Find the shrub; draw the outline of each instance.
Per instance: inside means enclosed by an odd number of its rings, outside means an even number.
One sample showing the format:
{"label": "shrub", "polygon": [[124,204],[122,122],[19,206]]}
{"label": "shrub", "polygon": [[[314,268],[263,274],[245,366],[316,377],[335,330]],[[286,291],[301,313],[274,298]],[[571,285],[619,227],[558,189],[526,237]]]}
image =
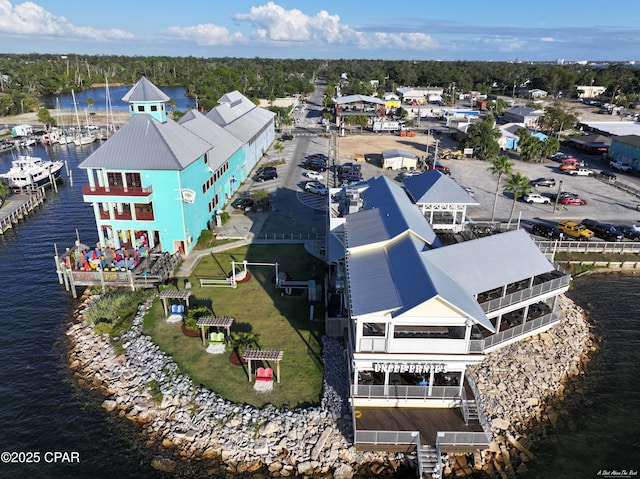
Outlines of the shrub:
{"label": "shrub", "polygon": [[195,307],[189,309],[186,316],[184,320],[184,324],[186,329],[194,331],[197,331],[198,329],[197,323],[200,318],[204,316],[209,316],[213,315],[212,311],[208,307],[202,306],[200,307]]}

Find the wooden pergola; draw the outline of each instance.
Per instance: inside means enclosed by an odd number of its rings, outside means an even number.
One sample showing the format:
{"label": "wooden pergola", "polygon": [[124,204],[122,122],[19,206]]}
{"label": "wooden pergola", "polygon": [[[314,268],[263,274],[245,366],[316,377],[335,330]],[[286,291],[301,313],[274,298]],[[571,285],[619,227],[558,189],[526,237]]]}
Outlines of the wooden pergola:
{"label": "wooden pergola", "polygon": [[252,380],[252,361],[258,361],[256,360],[267,361],[276,361],[276,370],[277,382],[280,383],[280,362],[283,357],[283,351],[279,350],[269,350],[249,349],[245,352],[244,357],[248,364],[249,378],[249,382],[253,381]]}
{"label": "wooden pergola", "polygon": [[234,318],[230,317],[220,317],[204,316],[199,318],[196,325],[200,328],[203,345],[206,346],[206,334],[205,329],[208,327],[221,327],[225,328],[226,332],[226,338],[230,338],[230,329],[231,325],[234,321]]}
{"label": "wooden pergola", "polygon": [[191,295],[191,292],[186,290],[174,290],[165,290],[161,291],[159,296],[163,303],[163,307],[165,315],[169,315],[169,309],[167,303],[168,300],[173,299],[179,299],[185,302],[186,308],[187,310],[189,306],[189,299]]}

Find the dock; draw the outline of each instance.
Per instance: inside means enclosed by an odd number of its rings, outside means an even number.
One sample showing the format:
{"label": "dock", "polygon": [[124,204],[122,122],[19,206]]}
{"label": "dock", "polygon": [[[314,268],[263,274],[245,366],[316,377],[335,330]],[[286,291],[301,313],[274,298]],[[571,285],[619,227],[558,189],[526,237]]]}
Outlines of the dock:
{"label": "dock", "polygon": [[38,189],[27,193],[17,194],[13,194],[6,199],[0,208],[0,234],[5,234],[5,232],[11,229],[21,221],[24,220],[29,213],[44,203],[46,197],[44,189]]}

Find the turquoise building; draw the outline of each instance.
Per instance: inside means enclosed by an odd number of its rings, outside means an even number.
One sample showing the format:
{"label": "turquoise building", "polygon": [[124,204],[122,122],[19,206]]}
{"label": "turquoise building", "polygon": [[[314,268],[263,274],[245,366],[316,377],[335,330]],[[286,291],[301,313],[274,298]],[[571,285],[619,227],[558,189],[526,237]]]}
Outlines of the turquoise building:
{"label": "turquoise building", "polygon": [[[273,141],[275,135],[274,124],[275,114],[259,108],[238,92],[228,93],[236,102],[231,104],[222,103],[209,113],[216,121],[197,111],[189,111],[178,123],[166,117],[166,105],[170,98],[143,76],[122,99],[130,104],[131,119],[79,166],[87,171],[88,184],[83,187],[83,199],[93,206],[100,246],[115,248],[145,247],[169,253],[181,252],[187,254],[193,249],[202,231],[208,227],[232,196]],[[220,108],[225,116],[217,113]]]}

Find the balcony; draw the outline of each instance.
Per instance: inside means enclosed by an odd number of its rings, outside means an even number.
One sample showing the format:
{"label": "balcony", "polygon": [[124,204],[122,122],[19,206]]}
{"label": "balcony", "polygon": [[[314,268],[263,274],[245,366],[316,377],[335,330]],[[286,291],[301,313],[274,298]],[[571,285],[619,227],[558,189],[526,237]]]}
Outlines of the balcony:
{"label": "balcony", "polygon": [[153,192],[152,187],[135,187],[111,186],[107,189],[105,186],[92,186],[87,184],[82,186],[82,192],[84,196],[100,196],[123,197],[149,197]]}
{"label": "balcony", "polygon": [[570,275],[557,272],[546,275],[542,275],[535,278],[533,287],[528,287],[528,281],[524,281],[518,284],[512,285],[512,288],[508,288],[505,295],[503,297],[501,288],[478,295],[478,301],[484,312],[489,313],[514,304],[554,291],[560,293],[568,288],[571,279]]}

